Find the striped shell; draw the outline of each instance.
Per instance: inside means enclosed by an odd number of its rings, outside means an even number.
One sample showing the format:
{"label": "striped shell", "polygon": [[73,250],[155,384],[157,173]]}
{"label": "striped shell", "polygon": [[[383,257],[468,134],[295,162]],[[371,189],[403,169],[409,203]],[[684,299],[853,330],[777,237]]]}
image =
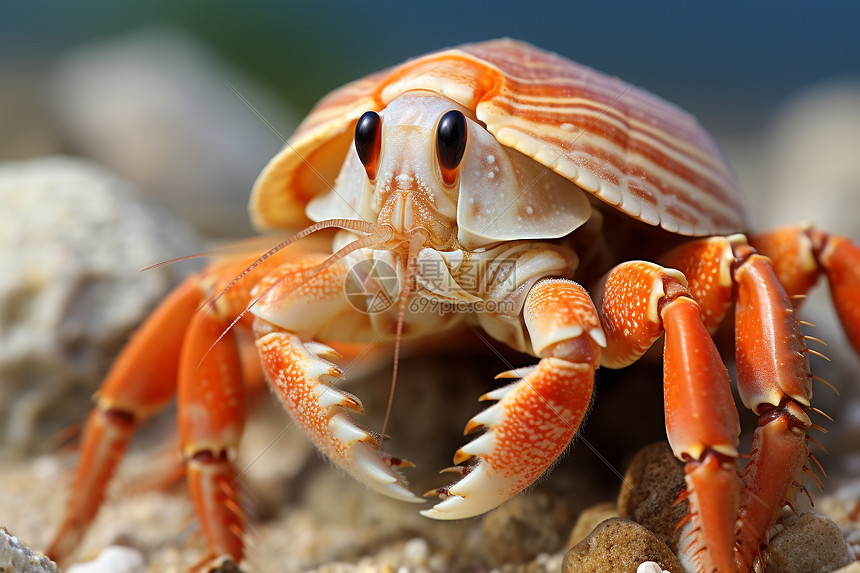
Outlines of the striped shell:
{"label": "striped shell", "polygon": [[250,208],[253,221],[260,229],[289,228],[306,225],[305,206],[315,195],[329,189],[353,140],[354,127],[360,115],[369,110],[380,111],[395,98],[410,90],[431,90],[471,109],[500,144],[517,149],[623,212],[642,221],[684,235],[730,234],[747,228],[746,209],[730,169],[711,137],[690,114],[646,91],[520,41],[506,39],[466,45],[426,55],[343,86],[325,97],[312,111],[279,154],[272,159],[255,183]]}

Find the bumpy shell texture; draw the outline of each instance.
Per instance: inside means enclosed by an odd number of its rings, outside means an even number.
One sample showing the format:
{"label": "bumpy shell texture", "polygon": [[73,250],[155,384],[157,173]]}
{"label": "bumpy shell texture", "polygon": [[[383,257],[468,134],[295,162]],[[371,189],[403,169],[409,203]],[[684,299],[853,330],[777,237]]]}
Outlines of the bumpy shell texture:
{"label": "bumpy shell texture", "polygon": [[391,100],[412,89],[437,92],[470,109],[500,143],[528,155],[624,213],[645,222],[684,235],[726,234],[745,230],[748,226],[743,199],[728,165],[711,137],[690,114],[646,91],[546,51],[518,41],[505,39],[466,45],[426,55],[343,86],[325,97],[312,111],[279,154],[271,160],[255,184],[250,203],[251,218],[260,229],[292,228],[308,224],[303,210],[312,197],[331,188],[352,140],[355,122],[367,110],[381,111]]}

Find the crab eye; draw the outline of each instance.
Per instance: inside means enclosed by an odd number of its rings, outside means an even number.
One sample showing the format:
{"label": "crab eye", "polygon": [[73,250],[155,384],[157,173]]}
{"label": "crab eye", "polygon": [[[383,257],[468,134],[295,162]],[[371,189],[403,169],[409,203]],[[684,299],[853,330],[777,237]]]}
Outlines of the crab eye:
{"label": "crab eye", "polygon": [[374,111],[367,111],[360,118],[356,126],[354,139],[356,151],[360,160],[364,166],[370,180],[375,180],[377,166],[380,152],[381,136],[381,120],[379,115]]}
{"label": "crab eye", "polygon": [[462,112],[455,109],[447,112],[442,116],[438,125],[436,150],[443,177],[446,183],[452,183],[456,177],[456,170],[462,160],[466,146],[467,132],[466,120]]}

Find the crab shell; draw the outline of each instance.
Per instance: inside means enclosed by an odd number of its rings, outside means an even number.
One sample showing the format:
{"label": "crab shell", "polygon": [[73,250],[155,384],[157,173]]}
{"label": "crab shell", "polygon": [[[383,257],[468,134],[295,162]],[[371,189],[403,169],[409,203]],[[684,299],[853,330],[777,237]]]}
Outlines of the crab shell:
{"label": "crab shell", "polygon": [[345,85],[328,95],[313,109],[280,153],[271,160],[254,185],[250,205],[251,219],[260,230],[301,227],[307,224],[306,207],[315,196],[329,190],[353,141],[355,123],[368,110],[381,111],[396,97],[413,90],[433,91],[470,110],[500,144],[516,149],[617,209],[641,221],[683,235],[730,234],[748,229],[746,210],[730,168],[712,138],[690,114],[648,92],[551,53],[522,42],[505,39],[461,46],[426,55]]}

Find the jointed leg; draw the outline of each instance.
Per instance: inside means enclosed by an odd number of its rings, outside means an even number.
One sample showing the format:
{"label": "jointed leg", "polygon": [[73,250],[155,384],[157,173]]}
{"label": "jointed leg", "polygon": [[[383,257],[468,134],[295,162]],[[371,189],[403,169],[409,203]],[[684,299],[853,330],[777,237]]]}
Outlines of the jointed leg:
{"label": "jointed leg", "polygon": [[243,557],[243,513],[239,505],[236,484],[236,472],[233,466],[244,422],[244,394],[238,350],[234,332],[224,332],[230,322],[203,307],[189,323],[181,358],[178,389],[178,405],[180,440],[187,469],[187,478],[192,499],[206,539],[209,553],[212,558],[227,554],[238,563]]}
{"label": "jointed leg", "polygon": [[[741,493],[736,560],[740,569],[748,569],[766,541],[767,532],[776,520],[783,505],[792,501],[802,483],[800,476],[807,459],[806,432],[811,424],[802,407],[809,407],[811,396],[811,378],[805,344],[791,303],[768,260],[751,248],[740,235],[727,238],[714,238],[691,243],[667,255],[665,261],[689,273],[695,272],[685,262],[705,257],[707,253],[719,252],[730,259],[714,260],[710,268],[729,266],[737,294],[735,319],[738,390],[744,404],[760,416],[750,462],[741,473],[745,486]],[[696,279],[697,289],[714,284],[713,276],[701,275]],[[720,289],[729,290],[730,286],[721,285]]]}
{"label": "jointed leg", "polygon": [[734,567],[735,524],[740,500],[741,485],[735,464],[740,427],[727,372],[703,321],[701,308],[691,296],[684,277],[679,272],[646,262],[630,262],[618,266],[606,277],[599,305],[602,325],[607,337],[604,365],[622,367],[635,362],[665,330],[664,369],[664,400],[668,439],[677,457],[686,462],[687,489],[691,505],[692,528],[695,533],[691,546],[702,570],[731,571]]}
{"label": "jointed leg", "polygon": [[97,402],[84,427],[74,484],[66,509],[64,519],[46,553],[58,562],[65,561],[77,546],[96,514],[103,499],[106,487],[134,432],[142,422],[167,404],[174,395],[181,346],[186,326],[200,303],[202,295],[195,277],[186,281],[162,303],[133,337],[113,366],[97,394]]}
{"label": "jointed leg", "polygon": [[[238,281],[214,307],[200,308],[208,293],[217,293],[252,261],[237,258],[224,260],[210,267],[204,275],[189,278],[163,301],[133,336],[115,362],[97,394],[97,402],[84,427],[77,470],[63,521],[47,552],[57,561],[65,560],[79,543],[103,500],[105,489],[133,434],[141,423],[168,404],[176,392],[179,378],[181,428],[191,486],[212,554],[229,553],[238,561],[241,557],[241,536],[234,533],[241,521],[240,511],[226,517],[211,509],[215,499],[234,499],[235,495],[219,484],[217,492],[208,485],[224,483],[223,460],[225,451],[235,447],[241,428],[242,375],[238,366],[233,332],[229,332],[215,345],[216,338],[226,331],[232,317],[238,316],[250,299],[251,279]],[[232,537],[229,543],[217,539]]]}
{"label": "jointed leg", "polygon": [[860,249],[848,237],[829,235],[819,230],[804,226],[789,226],[751,237],[750,242],[756,249],[772,260],[778,279],[790,296],[803,295],[815,283],[822,272],[827,276],[833,300],[843,327],[855,350],[860,354]]}

